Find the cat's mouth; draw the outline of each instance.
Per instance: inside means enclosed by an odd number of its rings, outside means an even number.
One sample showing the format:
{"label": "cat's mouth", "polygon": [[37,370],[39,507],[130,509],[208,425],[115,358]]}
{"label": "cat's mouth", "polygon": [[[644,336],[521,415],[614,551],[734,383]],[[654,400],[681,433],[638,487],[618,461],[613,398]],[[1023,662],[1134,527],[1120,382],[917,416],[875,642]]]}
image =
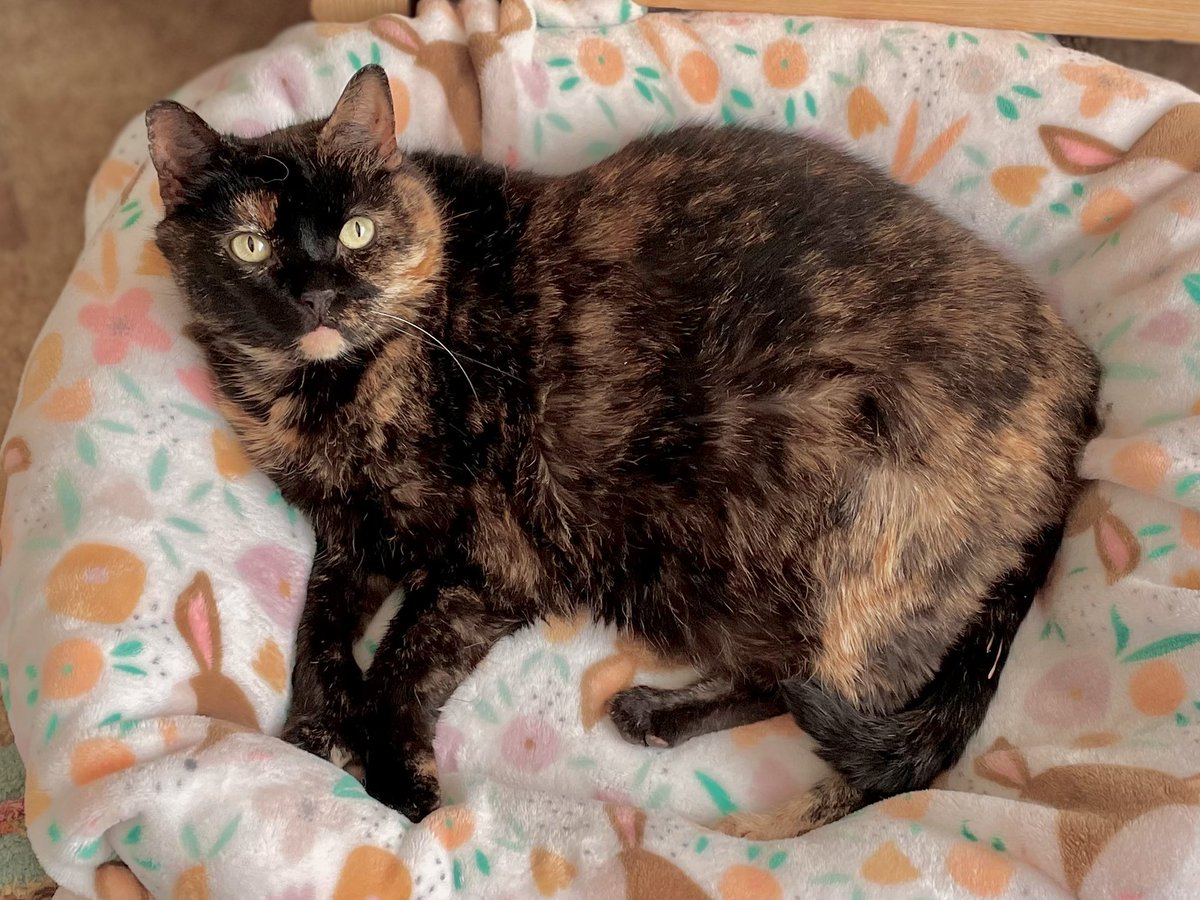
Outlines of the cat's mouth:
{"label": "cat's mouth", "polygon": [[302,356],[311,361],[328,361],[336,358],[344,353],[350,346],[345,337],[337,330],[322,323],[305,334],[299,339],[298,348]]}

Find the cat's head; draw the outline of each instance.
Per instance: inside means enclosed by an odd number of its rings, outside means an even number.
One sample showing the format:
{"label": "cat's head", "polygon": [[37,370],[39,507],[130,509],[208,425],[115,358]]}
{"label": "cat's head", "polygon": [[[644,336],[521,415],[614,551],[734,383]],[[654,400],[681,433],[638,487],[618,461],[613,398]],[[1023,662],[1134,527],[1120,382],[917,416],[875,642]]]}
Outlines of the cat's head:
{"label": "cat's head", "polygon": [[438,207],[421,178],[397,150],[391,96],[386,76],[379,66],[367,66],[350,80],[329,119],[284,129],[253,140],[219,135],[194,113],[171,100],[157,103],[146,114],[150,148],[166,212],[156,238],[187,298],[193,317],[204,332],[303,361],[333,360],[407,329],[402,320],[414,318],[437,278],[441,267],[442,227]]}

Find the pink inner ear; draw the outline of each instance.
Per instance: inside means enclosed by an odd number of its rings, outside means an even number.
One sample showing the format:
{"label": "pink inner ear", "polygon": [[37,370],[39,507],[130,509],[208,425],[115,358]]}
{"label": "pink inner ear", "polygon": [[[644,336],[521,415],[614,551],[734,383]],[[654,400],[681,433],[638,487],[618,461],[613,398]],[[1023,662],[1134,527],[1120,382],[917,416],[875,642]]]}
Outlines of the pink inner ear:
{"label": "pink inner ear", "polygon": [[1011,784],[1023,786],[1025,782],[1025,776],[1015,754],[1011,751],[994,751],[984,756],[980,761],[982,767],[999,779],[1003,779]]}
{"label": "pink inner ear", "polygon": [[398,45],[405,47],[414,52],[420,49],[410,32],[405,28],[391,21],[385,17],[381,17],[372,23],[375,30],[388,40]]}
{"label": "pink inner ear", "polygon": [[1120,156],[1106,149],[1058,134],[1055,139],[1064,158],[1076,165],[1091,168],[1098,168],[1111,165],[1119,160]]}
{"label": "pink inner ear", "polygon": [[1096,524],[1096,531],[1102,555],[1115,571],[1124,574],[1131,568],[1132,562],[1131,553],[1129,548],[1110,520],[1110,516],[1104,516]]}
{"label": "pink inner ear", "polygon": [[633,808],[628,806],[612,807],[612,820],[617,829],[622,843],[628,846],[636,846],[636,814]]}
{"label": "pink inner ear", "polygon": [[196,590],[188,600],[187,616],[189,627],[196,645],[203,658],[205,665],[211,670],[214,664],[214,657],[213,638],[207,613],[205,599],[201,591]]}

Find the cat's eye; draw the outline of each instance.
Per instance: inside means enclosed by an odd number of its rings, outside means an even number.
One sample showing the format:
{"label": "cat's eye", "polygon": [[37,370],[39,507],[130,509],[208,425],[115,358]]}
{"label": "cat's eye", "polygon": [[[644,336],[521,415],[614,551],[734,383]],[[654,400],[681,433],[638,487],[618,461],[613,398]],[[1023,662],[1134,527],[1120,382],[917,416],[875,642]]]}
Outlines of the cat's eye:
{"label": "cat's eye", "polygon": [[254,263],[266,260],[271,254],[271,243],[261,235],[250,232],[239,232],[232,240],[230,244],[230,250],[235,257],[245,262]]}
{"label": "cat's eye", "polygon": [[370,243],[375,233],[375,224],[370,218],[363,216],[355,216],[346,221],[341,230],[339,237],[340,242],[349,249],[354,250],[361,249]]}

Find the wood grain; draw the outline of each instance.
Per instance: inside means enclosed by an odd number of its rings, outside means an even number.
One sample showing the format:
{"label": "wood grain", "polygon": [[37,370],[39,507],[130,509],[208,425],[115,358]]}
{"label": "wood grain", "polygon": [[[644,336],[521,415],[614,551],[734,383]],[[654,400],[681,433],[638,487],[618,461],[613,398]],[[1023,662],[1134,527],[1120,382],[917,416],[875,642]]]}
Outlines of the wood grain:
{"label": "wood grain", "polygon": [[670,0],[659,5],[663,8],[768,13],[865,19],[925,21],[964,27],[1002,29],[1057,34],[1200,42],[1200,0]]}

